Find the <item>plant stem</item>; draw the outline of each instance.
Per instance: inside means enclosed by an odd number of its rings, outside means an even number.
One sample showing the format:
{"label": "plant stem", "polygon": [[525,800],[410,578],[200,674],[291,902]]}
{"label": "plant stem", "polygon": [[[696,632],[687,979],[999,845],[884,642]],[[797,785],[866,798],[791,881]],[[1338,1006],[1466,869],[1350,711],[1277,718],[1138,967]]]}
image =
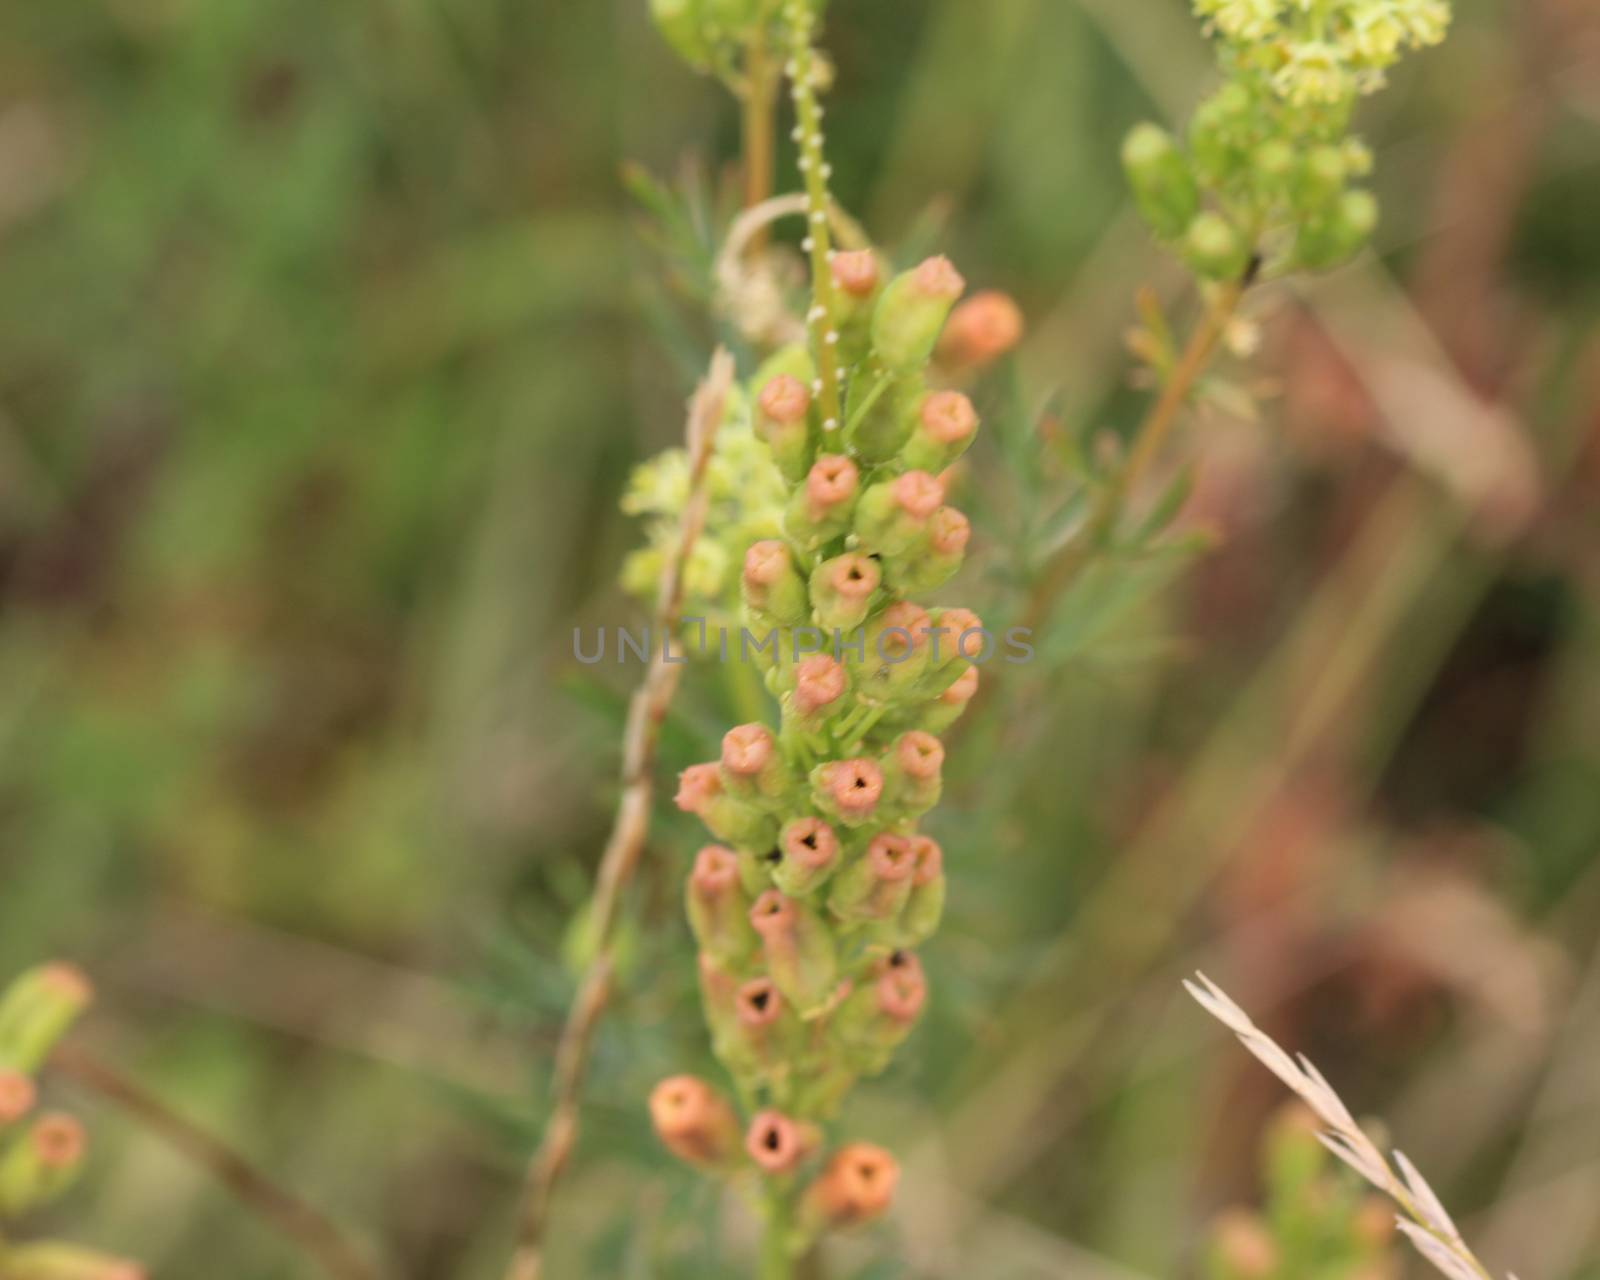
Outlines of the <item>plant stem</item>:
{"label": "plant stem", "polygon": [[797,162],[803,176],[807,202],[807,233],[802,245],[810,255],[813,304],[806,318],[817,371],[817,394],[825,432],[837,431],[842,424],[840,379],[831,259],[832,255],[827,182],[830,172],[824,157],[821,125],[822,111],[815,94],[817,76],[813,40],[815,18],[808,0],[786,0],[785,12],[791,38],[789,72],[797,122],[800,155]]}
{"label": "plant stem", "polygon": [[[656,654],[630,702],[623,744],[622,793],[601,863],[590,910],[597,950],[570,1008],[556,1052],[552,1111],[527,1173],[518,1244],[507,1272],[507,1280],[538,1280],[542,1274],[543,1246],[554,1191],[577,1142],[582,1089],[594,1033],[609,997],[613,970],[613,936],[621,899],[638,864],[648,830],[654,786],[653,772],[660,727],[675,693],[682,659],[670,661],[664,649]],[[684,571],[706,519],[709,497],[705,482],[713,444],[734,375],[733,357],[720,348],[690,403],[687,433],[690,479],[677,548],[662,569],[653,634],[673,636],[681,619]]]}
{"label": "plant stem", "polygon": [[[742,142],[743,204],[745,209],[755,208],[771,197],[774,183],[775,157],[775,99],[778,82],[768,43],[768,25],[763,21],[755,23],[746,51],[746,63],[742,101]],[[750,249],[758,252],[767,238],[764,226],[752,238]]]}
{"label": "plant stem", "polygon": [[761,1249],[759,1280],[792,1280],[794,1259],[790,1249],[790,1237],[792,1226],[792,1209],[787,1192],[773,1188],[767,1193],[764,1231]]}
{"label": "plant stem", "polygon": [[225,1144],[172,1109],[133,1080],[74,1043],[59,1045],[49,1063],[57,1072],[122,1108],[174,1148],[207,1170],[243,1204],[276,1229],[334,1280],[375,1280],[378,1274],[330,1219],[280,1185]]}

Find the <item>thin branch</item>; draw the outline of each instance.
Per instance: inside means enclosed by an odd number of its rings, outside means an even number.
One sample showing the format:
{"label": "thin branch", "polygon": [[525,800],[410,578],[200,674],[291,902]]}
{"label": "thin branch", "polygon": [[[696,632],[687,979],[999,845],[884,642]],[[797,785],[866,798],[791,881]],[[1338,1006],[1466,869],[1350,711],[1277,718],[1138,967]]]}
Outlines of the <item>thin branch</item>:
{"label": "thin branch", "polygon": [[687,433],[691,481],[677,548],[662,570],[654,624],[662,643],[630,703],[623,744],[622,791],[614,824],[602,857],[590,911],[597,949],[568,1014],[555,1057],[552,1110],[541,1142],[529,1164],[517,1244],[506,1280],[538,1280],[542,1273],[543,1247],[553,1194],[574,1150],[579,1130],[582,1090],[593,1038],[610,994],[613,971],[613,936],[620,900],[636,869],[647,834],[653,795],[653,773],[660,728],[676,690],[683,658],[668,660],[665,640],[676,632],[681,617],[685,568],[705,523],[709,500],[705,479],[715,437],[734,375],[733,359],[720,348],[690,403]]}
{"label": "thin branch", "polygon": [[273,1227],[336,1280],[377,1280],[378,1274],[330,1219],[283,1187],[215,1137],[176,1112],[129,1077],[77,1045],[68,1042],[56,1048],[49,1063],[55,1071],[122,1108],[163,1140],[207,1171],[250,1210]]}

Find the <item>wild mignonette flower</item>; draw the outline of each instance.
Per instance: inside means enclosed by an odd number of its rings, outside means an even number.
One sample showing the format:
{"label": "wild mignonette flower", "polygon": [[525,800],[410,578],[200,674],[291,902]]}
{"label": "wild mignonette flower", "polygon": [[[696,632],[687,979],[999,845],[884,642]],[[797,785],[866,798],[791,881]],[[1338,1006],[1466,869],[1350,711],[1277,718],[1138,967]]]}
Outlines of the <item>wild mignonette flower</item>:
{"label": "wild mignonette flower", "polygon": [[784,529],[789,537],[805,548],[814,549],[848,531],[859,487],[859,471],[850,459],[841,455],[823,454],[810,468],[803,486],[797,488],[785,512]]}
{"label": "wild mignonette flower", "polygon": [[857,669],[862,696],[874,698],[885,703],[894,701],[913,689],[926,670],[930,651],[929,640],[930,618],[926,611],[908,600],[901,600],[890,606],[866,627],[859,653],[852,651],[850,656]]}
{"label": "wild mignonette flower", "polygon": [[781,859],[771,872],[780,891],[791,897],[805,897],[820,888],[838,868],[841,856],[840,843],[832,828],[820,819],[808,816],[792,820],[781,830],[779,847]]}
{"label": "wild mignonette flower", "polygon": [[913,473],[917,471],[939,473],[956,461],[971,444],[978,430],[979,419],[971,400],[959,391],[948,390],[930,393],[921,402],[916,425],[901,453],[901,462]]}
{"label": "wild mignonette flower", "polygon": [[1232,1210],[1221,1215],[1213,1225],[1207,1261],[1216,1280],[1267,1280],[1277,1274],[1279,1263],[1279,1251],[1273,1236],[1259,1216],[1244,1210]]}
{"label": "wild mignonette flower", "polygon": [[874,837],[868,846],[866,856],[853,862],[836,877],[828,897],[828,908],[831,914],[848,923],[886,922],[897,919],[909,896],[916,864],[910,841],[906,837],[885,832]]}
{"label": "wild mignonette flower", "polygon": [[930,693],[941,694],[966,672],[974,662],[983,658],[989,641],[980,618],[970,610],[958,607],[937,610],[930,631],[931,663],[923,683]]}
{"label": "wild mignonette flower", "polygon": [[865,621],[882,580],[881,570],[871,558],[857,552],[848,552],[818,564],[811,577],[811,595],[816,623],[825,630],[852,631]]}
{"label": "wild mignonette flower", "polygon": [[778,1111],[770,1109],[758,1113],[752,1120],[745,1138],[745,1151],[760,1171],[770,1177],[792,1173],[815,1149],[818,1137],[813,1127],[799,1123]]}
{"label": "wild mignonette flower", "polygon": [[792,483],[805,475],[809,463],[812,445],[809,422],[811,396],[802,380],[788,374],[778,374],[765,383],[757,398],[756,432],[768,446],[784,478]]}
{"label": "wild mignonette flower", "polygon": [[976,371],[988,366],[1015,348],[1021,341],[1025,326],[1022,310],[1011,296],[999,290],[986,290],[976,294],[956,306],[949,317],[936,349],[938,362],[947,370],[958,373]]}
{"label": "wild mignonette flower", "polygon": [[31,1111],[37,1096],[35,1084],[28,1076],[14,1070],[0,1070],[0,1128],[13,1124]]}
{"label": "wild mignonette flower", "polygon": [[976,693],[981,678],[978,668],[969,666],[932,702],[923,709],[920,727],[934,735],[942,734],[959,719]]}
{"label": "wild mignonette flower", "polygon": [[710,845],[699,850],[686,888],[687,912],[693,932],[702,952],[720,964],[735,967],[742,965],[760,945],[748,917],[750,903],[743,888],[738,855],[725,847]]}
{"label": "wild mignonette flower", "polygon": [[809,613],[806,584],[796,567],[790,549],[780,540],[770,539],[754,543],[745,554],[742,581],[744,603],[753,620],[777,627],[791,627],[806,622]]}
{"label": "wild mignonette flower", "polygon": [[835,253],[830,265],[836,303],[834,320],[838,327],[838,354],[846,364],[855,364],[867,354],[870,338],[871,317],[880,288],[882,273],[876,253],[870,249]]}
{"label": "wild mignonette flower", "polygon": [[789,775],[772,732],[766,725],[755,723],[735,727],[723,736],[719,778],[725,790],[731,794],[770,806],[784,801],[789,785]]}
{"label": "wild mignonette flower", "polygon": [[740,1127],[732,1106],[715,1088],[697,1077],[682,1074],[661,1081],[651,1093],[649,1108],[655,1132],[665,1147],[680,1160],[706,1170],[726,1169],[736,1161],[741,1145]]}
{"label": "wild mignonette flower", "polygon": [[88,1141],[82,1126],[74,1117],[59,1113],[48,1113],[37,1118],[26,1132],[14,1139],[0,1159],[0,1217],[15,1218],[51,1203],[66,1191],[81,1171]]}
{"label": "wild mignonette flower", "polygon": [[870,250],[837,252],[831,261],[831,275],[841,294],[850,299],[861,300],[870,299],[877,293],[881,278],[881,271],[876,254]]}
{"label": "wild mignonette flower", "polygon": [[885,789],[891,804],[901,811],[919,816],[937,804],[941,792],[944,749],[938,739],[926,731],[912,730],[901,735],[884,757],[881,768]]}
{"label": "wild mignonette flower", "polygon": [[855,513],[855,532],[862,545],[883,556],[902,556],[925,547],[929,538],[931,518],[944,502],[944,488],[937,478],[925,471],[911,470],[888,481],[872,485],[862,494]]}
{"label": "wild mignonette flower", "polygon": [[840,1007],[837,1023],[839,1038],[846,1046],[863,1074],[876,1075],[887,1066],[894,1052],[908,1036],[921,1015],[926,1001],[927,987],[920,963],[913,954],[903,950],[894,952],[877,966],[869,982],[855,989]]}
{"label": "wild mignonette flower", "polygon": [[766,969],[782,994],[804,1018],[821,1008],[832,994],[839,972],[834,934],[811,907],[774,889],[764,892],[751,909],[750,920],[761,939]]}
{"label": "wild mignonette flower", "polygon": [[888,564],[888,577],[893,588],[909,593],[930,592],[945,584],[958,572],[964,561],[971,533],[970,523],[963,513],[952,507],[941,507],[931,516],[926,547],[922,554],[898,558]]}
{"label": "wild mignonette flower", "polygon": [[965,289],[965,281],[946,257],[931,257],[915,268],[894,278],[884,289],[874,313],[871,329],[872,351],[887,368],[897,372],[913,371],[927,364],[952,307]]}
{"label": "wild mignonette flower", "polygon": [[798,664],[793,694],[794,707],[801,717],[810,718],[820,711],[833,707],[845,693],[847,682],[846,670],[840,662],[825,654],[807,656]]}
{"label": "wild mignonette flower", "polygon": [[830,762],[817,766],[811,776],[812,798],[817,807],[830,817],[853,829],[873,820],[884,791],[884,778],[879,765],[871,759],[858,758],[849,760]]}
{"label": "wild mignonette flower", "polygon": [[899,1180],[899,1168],[892,1156],[881,1148],[865,1143],[852,1143],[840,1148],[830,1159],[823,1171],[807,1189],[802,1200],[801,1219],[813,1230],[848,1227],[865,1223],[882,1216],[890,1206]]}
{"label": "wild mignonette flower", "polygon": [[900,947],[915,947],[933,936],[942,920],[947,892],[941,845],[929,837],[917,835],[910,838],[915,866],[911,890],[900,916],[895,940]]}
{"label": "wild mignonette flower", "polygon": [[675,800],[679,809],[696,815],[718,839],[735,845],[769,843],[777,828],[773,819],[756,801],[731,794],[725,789],[720,764],[710,763],[691,766],[682,772]]}

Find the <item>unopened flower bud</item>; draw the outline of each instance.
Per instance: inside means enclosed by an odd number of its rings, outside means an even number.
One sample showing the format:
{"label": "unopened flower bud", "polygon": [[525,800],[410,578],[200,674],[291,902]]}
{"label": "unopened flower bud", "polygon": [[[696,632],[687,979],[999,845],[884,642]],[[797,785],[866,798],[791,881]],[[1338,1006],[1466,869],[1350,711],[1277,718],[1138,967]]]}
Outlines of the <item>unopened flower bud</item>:
{"label": "unopened flower bud", "polygon": [[15,1070],[0,1070],[0,1128],[13,1124],[24,1116],[32,1109],[37,1097],[35,1085],[29,1077]]}
{"label": "unopened flower bud", "polygon": [[838,838],[831,827],[819,818],[804,817],[791,820],[780,833],[779,848],[781,859],[773,869],[773,879],[782,892],[791,897],[802,897],[812,893],[828,880],[838,868],[841,850]]}
{"label": "unopened flower bud", "polygon": [[978,430],[979,419],[971,400],[959,391],[947,390],[929,393],[922,401],[917,412],[916,424],[900,455],[901,463],[911,470],[919,470],[937,474],[955,462],[970,446]]}
{"label": "unopened flower bud", "polygon": [[701,950],[723,966],[740,966],[760,944],[748,920],[749,903],[741,878],[738,854],[721,846],[707,845],[699,851],[687,883],[686,900],[690,924]]}
{"label": "unopened flower bud", "polygon": [[1221,1215],[1212,1226],[1209,1257],[1216,1280],[1265,1280],[1276,1273],[1279,1263],[1279,1249],[1267,1227],[1257,1215],[1244,1210],[1230,1210]]}
{"label": "unopened flower bud", "polygon": [[725,790],[731,794],[770,805],[783,800],[789,788],[790,776],[772,732],[765,724],[754,723],[735,727],[724,735],[720,763],[720,779]]}
{"label": "unopened flower bud", "polygon": [[4,1275],[7,1280],[146,1280],[146,1271],[136,1263],[66,1243],[51,1241],[7,1247],[4,1254]]}
{"label": "unopened flower bud", "polygon": [[1182,235],[1194,219],[1199,207],[1198,189],[1188,164],[1169,133],[1155,124],[1143,123],[1133,128],[1124,141],[1122,156],[1125,173],[1141,214],[1154,232],[1162,239],[1173,240]]}
{"label": "unopened flower bud", "polygon": [[930,704],[923,708],[920,727],[932,734],[942,734],[959,719],[976,693],[980,679],[978,667],[969,667]]}
{"label": "unopened flower bud", "polygon": [[963,564],[971,533],[970,523],[965,515],[955,508],[946,506],[938,509],[931,518],[926,546],[898,557],[887,558],[885,562],[886,575],[894,589],[910,594],[923,594],[935,590],[953,578]]}
{"label": "unopened flower bud", "polygon": [[942,366],[955,371],[979,369],[990,364],[1016,347],[1024,334],[1024,319],[1020,308],[1011,296],[999,290],[985,290],[962,302],[954,308],[945,326],[937,348],[937,357]]}
{"label": "unopened flower bud", "polygon": [[659,1139],[674,1156],[695,1167],[710,1170],[729,1167],[736,1161],[740,1147],[739,1123],[731,1105],[718,1091],[705,1081],[691,1075],[681,1075],[662,1080],[651,1092],[649,1107],[653,1126]]}
{"label": "unopened flower bud", "polygon": [[71,1185],[81,1171],[88,1140],[82,1126],[75,1118],[61,1113],[46,1113],[35,1120],[28,1130],[12,1142],[0,1159],[0,1217],[16,1217],[53,1202]]}
{"label": "unopened flower bud", "polygon": [[742,1038],[738,1018],[739,979],[734,974],[720,965],[709,954],[702,952],[698,957],[698,980],[705,1019],[710,1030],[714,1054],[737,1074],[756,1065],[753,1056],[742,1052]]}
{"label": "unopened flower bud", "polygon": [[841,251],[834,254],[831,263],[831,272],[834,282],[843,298],[858,300],[871,298],[878,290],[882,274],[876,254],[871,250]]}
{"label": "unopened flower bud", "polygon": [[795,483],[805,474],[810,462],[812,444],[810,428],[811,396],[805,384],[791,374],[779,374],[770,379],[763,387],[756,401],[755,427],[758,435],[767,443],[780,470],[790,483]]}
{"label": "unopened flower bud", "polygon": [[842,920],[858,923],[892,921],[899,916],[909,896],[916,865],[910,842],[905,837],[885,832],[873,838],[864,857],[858,858],[836,876],[828,898],[829,911]]}
{"label": "unopened flower bud", "polygon": [[863,1074],[876,1075],[887,1066],[896,1048],[907,1038],[923,1011],[927,994],[926,980],[915,954],[898,949],[877,964],[869,981],[856,988],[840,1007],[835,1023],[837,1035]]}
{"label": "unopened flower bud", "polygon": [[847,366],[855,366],[866,357],[870,341],[870,325],[883,276],[876,253],[870,250],[836,252],[832,257],[830,269],[835,287],[834,319],[837,326],[837,348],[840,359]]}
{"label": "unopened flower bud", "polygon": [[822,562],[812,573],[810,589],[818,625],[829,630],[851,631],[862,624],[870,612],[872,600],[881,583],[881,570],[870,557],[856,552],[850,552]]}
{"label": "unopened flower bud", "polygon": [[804,1019],[824,1005],[832,994],[837,975],[837,960],[832,932],[810,907],[773,889],[763,894],[752,907],[751,922],[761,938],[768,971],[781,992]]}
{"label": "unopened flower bud", "polygon": [[807,473],[805,481],[793,492],[784,516],[784,528],[787,535],[803,547],[816,548],[848,531],[859,489],[859,473],[854,463],[843,455],[825,454],[818,458]]}
{"label": "unopened flower bud", "polygon": [[909,837],[915,866],[912,878],[912,886],[898,923],[897,940],[902,947],[918,946],[935,933],[942,919],[946,897],[946,883],[941,846],[931,838],[923,835]]}
{"label": "unopened flower bud", "polygon": [[769,1109],[754,1115],[745,1138],[745,1150],[754,1164],[767,1176],[778,1176],[793,1172],[815,1149],[820,1136],[813,1126],[802,1124],[775,1110]]}
{"label": "unopened flower bud", "polygon": [[965,288],[965,281],[945,257],[928,258],[917,267],[894,278],[885,288],[874,311],[871,330],[873,352],[882,364],[897,373],[917,370],[928,361],[952,306]]}
{"label": "unopened flower bud", "polygon": [[764,1070],[778,1069],[791,1060],[806,1032],[796,1013],[772,979],[761,977],[748,980],[738,986],[734,999],[735,1033],[740,1061]]}
{"label": "unopened flower bud", "polygon": [[889,802],[897,808],[917,814],[924,813],[938,802],[942,787],[943,745],[931,734],[918,729],[901,734],[883,760],[882,769]]}
{"label": "unopened flower bud", "polygon": [[899,1178],[899,1169],[893,1157],[886,1150],[864,1143],[852,1143],[840,1148],[830,1159],[823,1171],[807,1189],[802,1201],[801,1222],[812,1231],[847,1227],[868,1222],[882,1216],[890,1206]]}
{"label": "unopened flower bud", "polygon": [[930,698],[940,695],[975,663],[985,658],[990,641],[981,621],[971,610],[957,607],[937,610],[930,631],[931,660],[922,687]]}
{"label": "unopened flower bud", "polygon": [[780,627],[790,627],[807,622],[810,610],[805,581],[795,565],[790,549],[782,542],[774,539],[755,542],[746,552],[742,576],[742,596],[752,620]]}
{"label": "unopened flower bud", "polygon": [[825,762],[814,769],[810,778],[813,800],[822,812],[850,827],[860,826],[873,818],[883,794],[884,780],[879,764],[869,759],[861,758],[842,761]]}
{"label": "unopened flower bud", "polygon": [[855,513],[855,531],[863,546],[879,554],[897,556],[925,547],[929,538],[931,518],[943,503],[944,488],[937,478],[925,471],[913,470],[889,480],[872,485],[862,494]]}
{"label": "unopened flower bud", "polygon": [[675,800],[679,809],[697,815],[716,838],[731,844],[757,847],[769,845],[776,830],[776,821],[755,800],[731,794],[724,788],[720,764],[699,764],[682,771]]}
{"label": "unopened flower bud", "polygon": [[817,654],[806,657],[797,665],[793,696],[795,710],[804,718],[810,719],[820,712],[829,711],[837,706],[847,687],[847,675],[844,666],[828,654]]}
{"label": "unopened flower bud", "polygon": [[898,600],[869,623],[863,634],[859,654],[853,651],[850,656],[857,671],[858,684],[864,696],[881,700],[893,699],[916,684],[925,671],[928,663],[930,618],[925,610],[908,600]]}
{"label": "unopened flower bud", "polygon": [[1236,282],[1243,274],[1248,262],[1248,249],[1234,227],[1220,214],[1207,210],[1199,214],[1190,224],[1184,239],[1184,256],[1194,270],[1209,280]]}
{"label": "unopened flower bud", "polygon": [[1381,1196],[1370,1195],[1363,1198],[1352,1216],[1352,1231],[1356,1239],[1365,1249],[1374,1250],[1386,1248],[1394,1239],[1396,1232],[1396,1215],[1393,1206]]}
{"label": "unopened flower bud", "polygon": [[39,967],[25,973],[11,983],[0,1000],[0,1067],[30,1074],[36,1072],[56,1043],[92,1000],[92,988],[81,972],[70,965],[57,963]]}

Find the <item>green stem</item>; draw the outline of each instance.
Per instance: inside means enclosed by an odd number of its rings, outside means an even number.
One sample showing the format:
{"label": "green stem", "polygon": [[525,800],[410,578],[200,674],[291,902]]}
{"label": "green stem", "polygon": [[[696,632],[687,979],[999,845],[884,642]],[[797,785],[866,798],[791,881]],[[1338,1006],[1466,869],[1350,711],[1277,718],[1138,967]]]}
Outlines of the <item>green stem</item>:
{"label": "green stem", "polygon": [[761,1252],[759,1280],[792,1280],[794,1259],[790,1247],[790,1239],[792,1228],[792,1208],[789,1196],[782,1190],[774,1188],[768,1191],[766,1201],[765,1225]]}

